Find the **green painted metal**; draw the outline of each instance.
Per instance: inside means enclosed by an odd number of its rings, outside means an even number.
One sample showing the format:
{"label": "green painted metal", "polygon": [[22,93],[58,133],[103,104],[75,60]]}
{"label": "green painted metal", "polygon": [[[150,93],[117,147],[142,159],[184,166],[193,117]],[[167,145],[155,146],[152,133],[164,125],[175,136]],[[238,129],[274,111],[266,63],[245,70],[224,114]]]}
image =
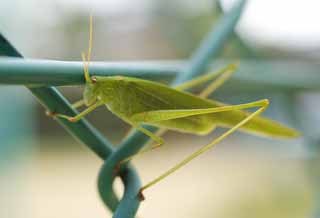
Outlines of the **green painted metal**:
{"label": "green painted metal", "polygon": [[[301,62],[286,60],[276,60],[272,59],[268,60],[241,59],[240,68],[230,80],[232,87],[235,82],[237,88],[242,84],[243,88],[255,90],[263,89],[264,91],[267,89],[279,91],[289,90],[290,91],[294,90],[298,91],[315,90],[320,89],[320,77],[319,70],[320,64],[313,62]],[[83,66],[82,62],[71,62],[43,60],[29,60],[0,58],[0,84],[18,84],[32,86],[53,86],[76,85],[84,84],[83,71]],[[177,60],[175,61],[153,61],[131,62],[109,62],[100,63],[94,62],[90,63],[90,70],[92,74],[102,76],[122,75],[157,80],[171,79],[178,75],[183,74],[188,66],[188,61]],[[227,60],[216,59],[212,65],[211,63],[209,69],[205,68],[206,71],[213,71],[235,60]],[[250,87],[246,86],[250,83]]]}
{"label": "green painted metal", "polygon": [[310,179],[310,183],[313,189],[314,209],[311,216],[317,218],[320,216],[320,185],[319,187],[320,181],[320,174],[317,166],[319,166],[320,162],[320,140],[319,136],[310,134],[303,123],[304,118],[303,114],[306,113],[302,110],[297,93],[288,93],[282,100],[282,108],[287,111],[287,116],[297,129],[304,133],[303,143],[308,153],[306,161],[306,173]]}
{"label": "green painted metal", "polygon": [[234,27],[235,27],[240,17],[246,3],[246,1],[239,1],[225,16],[225,17],[220,20],[217,24],[214,24],[213,31],[209,32],[209,33],[203,41],[199,47],[192,55],[188,65],[182,73],[176,80],[173,85],[176,85],[182,83],[197,75],[204,73],[206,69],[209,65],[212,60],[218,56],[228,39],[232,35],[234,31]]}
{"label": "green painted metal", "polygon": [[1,106],[0,110],[1,114],[0,130],[0,137],[1,141],[0,146],[0,171],[8,167],[13,166],[10,160],[14,159],[16,163],[16,161],[20,163],[17,159],[29,151],[31,153],[30,145],[34,144],[34,134],[35,126],[32,121],[34,120],[35,116],[33,104],[31,100],[31,96],[24,92],[23,87],[11,86],[0,86],[0,92]]}
{"label": "green painted metal", "polygon": [[[42,86],[50,86],[75,85],[84,84],[83,69],[83,62],[70,62],[46,60],[30,60],[1,58],[0,61],[0,76],[1,74],[0,83],[3,84],[18,84],[25,85],[23,84]],[[156,64],[154,63],[121,63],[123,62],[115,63],[102,63],[90,62],[90,72],[95,75],[117,75],[121,74],[135,77],[139,77],[153,79],[162,79],[165,77],[174,77],[179,70],[178,66],[169,64],[165,65],[161,63]]]}

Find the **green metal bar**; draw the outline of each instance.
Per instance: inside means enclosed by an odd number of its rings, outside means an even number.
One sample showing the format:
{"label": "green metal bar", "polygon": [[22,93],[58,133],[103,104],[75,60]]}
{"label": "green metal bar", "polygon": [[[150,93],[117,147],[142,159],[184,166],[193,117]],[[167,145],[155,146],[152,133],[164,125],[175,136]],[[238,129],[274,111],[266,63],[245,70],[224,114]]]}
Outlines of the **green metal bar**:
{"label": "green metal bar", "polygon": [[307,90],[319,90],[320,86],[320,64],[313,62],[302,62],[283,60],[254,60],[241,60],[239,72],[234,74],[233,81],[241,83],[251,84],[253,88],[260,89],[268,88],[273,90],[278,89],[282,91],[286,90],[290,91],[294,90],[298,91]]}
{"label": "green metal bar", "polygon": [[246,0],[241,0],[235,4],[231,10],[227,13],[211,28],[214,30],[209,33],[198,48],[192,55],[189,65],[185,70],[181,76],[174,82],[174,85],[184,82],[197,75],[204,73],[206,69],[209,65],[212,59],[216,58],[219,54],[227,41],[234,31],[234,27],[235,27],[241,15],[246,3]]}
{"label": "green metal bar", "polygon": [[307,161],[305,161],[305,167],[308,175],[310,179],[310,183],[313,189],[313,198],[315,203],[313,206],[313,211],[311,217],[319,218],[320,212],[320,185],[319,187],[320,181],[320,174],[317,166],[319,166],[320,162],[320,137],[309,133],[303,121],[304,117],[300,115],[304,114],[303,108],[301,108],[300,102],[298,96],[293,93],[286,95],[286,99],[284,101],[283,107],[288,112],[288,116],[295,125],[295,128],[300,129],[304,134],[303,143],[306,147],[308,152]]}
{"label": "green metal bar", "polygon": [[[294,90],[315,90],[320,89],[320,64],[312,62],[300,62],[284,60],[257,60],[243,59],[240,64],[240,68],[230,80],[233,84],[250,84],[253,89],[257,90],[261,89]],[[31,86],[44,86],[48,85],[52,86],[75,85],[79,85],[84,84],[83,73],[83,67],[81,62],[52,61],[48,60],[0,59],[0,84],[12,84],[17,85],[22,84]],[[176,60],[178,61],[154,61],[106,63],[100,63],[92,62],[90,66],[91,73],[95,75],[106,76],[121,75],[158,80],[156,79],[172,78],[177,75],[184,72],[184,69],[188,66],[186,61]],[[218,59],[206,71],[213,71],[233,61],[229,61]]]}
{"label": "green metal bar", "polygon": [[[13,58],[0,58],[0,84],[17,84],[26,85],[24,84],[33,85],[48,85],[52,86],[61,85],[75,85],[84,84],[83,69],[83,62],[73,62],[46,60],[27,60],[19,58],[11,59]],[[127,63],[117,62],[119,63],[112,63],[92,62],[90,65],[90,73],[96,75],[106,75],[110,76],[118,74],[136,77],[162,79],[165,77],[173,77],[180,70],[169,64],[164,65],[160,63],[157,64],[144,62],[136,63],[135,62]]]}

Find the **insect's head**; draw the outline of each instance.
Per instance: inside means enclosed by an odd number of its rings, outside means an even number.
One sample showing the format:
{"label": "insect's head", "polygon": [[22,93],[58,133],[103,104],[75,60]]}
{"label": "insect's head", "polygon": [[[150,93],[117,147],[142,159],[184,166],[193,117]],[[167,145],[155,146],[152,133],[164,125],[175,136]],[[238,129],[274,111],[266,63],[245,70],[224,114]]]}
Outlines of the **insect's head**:
{"label": "insect's head", "polygon": [[[83,96],[84,100],[86,106],[89,106],[95,103],[97,99],[97,81],[95,77],[94,76],[90,76],[89,71],[89,61],[86,64],[85,59],[85,54],[82,54],[84,61],[84,69],[85,87]],[[88,59],[89,60],[89,56]]]}
{"label": "insect's head", "polygon": [[93,104],[97,101],[97,87],[94,81],[96,80],[93,77],[91,81],[90,79],[90,82],[86,82],[86,83],[83,95],[84,102],[86,106],[89,106]]}

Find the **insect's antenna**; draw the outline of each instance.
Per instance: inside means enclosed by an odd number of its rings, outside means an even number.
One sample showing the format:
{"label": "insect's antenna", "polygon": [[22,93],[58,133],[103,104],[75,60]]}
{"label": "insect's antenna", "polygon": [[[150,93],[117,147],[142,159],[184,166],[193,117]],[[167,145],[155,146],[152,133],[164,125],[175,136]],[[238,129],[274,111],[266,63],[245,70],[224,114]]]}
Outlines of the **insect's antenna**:
{"label": "insect's antenna", "polygon": [[90,17],[90,24],[89,29],[90,27],[89,32],[89,42],[88,49],[87,64],[87,69],[89,75],[89,65],[91,57],[92,43],[93,27],[93,19],[91,14]]}
{"label": "insect's antenna", "polygon": [[85,81],[87,82],[91,82],[91,81],[88,69],[88,65],[86,61],[86,57],[84,56],[86,56],[84,52],[82,52],[81,55],[84,66],[84,73]]}
{"label": "insect's antenna", "polygon": [[233,64],[233,65],[235,69],[235,70],[239,68],[240,63],[240,59],[239,59],[235,60],[235,62]]}
{"label": "insect's antenna", "polygon": [[84,62],[84,74],[86,82],[91,82],[89,71],[89,66],[91,55],[92,46],[92,42],[93,28],[92,15],[90,15],[89,33],[89,41],[88,50],[88,54],[87,59],[84,52],[81,54],[83,62]]}

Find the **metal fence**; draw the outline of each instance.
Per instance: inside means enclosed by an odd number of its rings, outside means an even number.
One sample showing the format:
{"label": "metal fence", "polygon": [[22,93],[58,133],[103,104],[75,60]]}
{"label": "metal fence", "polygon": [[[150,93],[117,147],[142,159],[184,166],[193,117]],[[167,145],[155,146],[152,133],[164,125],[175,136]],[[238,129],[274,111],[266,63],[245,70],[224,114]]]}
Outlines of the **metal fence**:
{"label": "metal fence", "polygon": [[[117,149],[96,129],[87,121],[83,119],[76,123],[72,123],[62,119],[57,119],[60,124],[72,135],[88,147],[98,156],[105,161],[100,170],[98,181],[98,189],[102,199],[108,208],[112,211],[115,218],[133,218],[137,212],[140,202],[137,196],[141,183],[137,172],[131,164],[127,164],[121,169],[120,174],[125,190],[122,199],[117,198],[112,187],[115,178],[113,174],[115,166],[122,160],[136,153],[145,145],[149,138],[140,132],[133,132]],[[0,56],[18,57],[21,59],[0,59],[0,84],[13,84],[24,85],[28,88],[44,107],[51,111],[74,116],[77,112],[54,86],[85,84],[84,83],[82,62],[67,62],[40,60],[22,60],[23,57],[4,36],[0,34]],[[242,0],[235,4],[232,9],[221,17],[215,27],[208,35],[189,60],[182,63],[169,63],[165,64],[156,62],[151,64],[139,63],[124,63],[120,64],[108,63],[91,63],[90,69],[97,75],[102,75],[106,76],[120,73],[124,75],[154,79],[166,77],[175,78],[172,84],[176,85],[192,78],[206,71],[210,66],[211,61],[216,59],[223,46],[231,35],[245,5],[246,0]],[[274,62],[261,61],[253,67],[251,62],[244,60],[241,64],[241,69],[246,68],[234,77],[233,81],[251,84],[254,89],[258,89],[263,85],[275,89],[288,90],[286,97],[287,101],[283,106],[290,112],[298,127],[301,113],[296,110],[295,93],[302,90],[311,90],[320,88],[320,75],[316,73],[316,68],[302,74],[280,74],[287,64],[281,63],[274,67],[273,76],[269,74],[258,73],[259,71],[274,65]],[[315,143],[315,139],[306,139],[307,146]],[[156,131],[156,128],[146,127],[151,131]]]}

